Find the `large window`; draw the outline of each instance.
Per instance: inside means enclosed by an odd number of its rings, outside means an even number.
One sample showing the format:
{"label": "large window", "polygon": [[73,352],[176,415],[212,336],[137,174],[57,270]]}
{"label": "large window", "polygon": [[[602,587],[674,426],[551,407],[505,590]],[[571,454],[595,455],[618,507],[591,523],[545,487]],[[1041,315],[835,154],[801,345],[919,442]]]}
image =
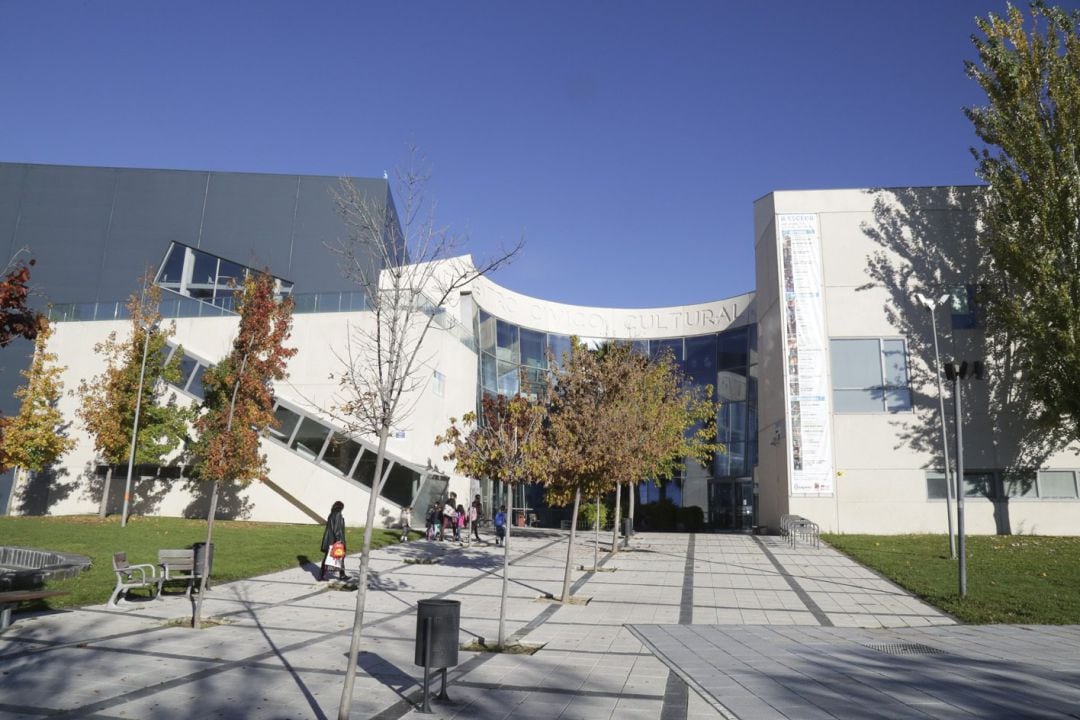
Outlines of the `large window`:
{"label": "large window", "polygon": [[[1078,471],[1053,469],[1024,474],[1013,474],[1002,471],[981,470],[965,471],[965,498],[985,497],[994,500],[1002,499],[1017,500],[1078,500]],[[942,499],[946,498],[945,477],[941,472],[927,472],[927,494],[929,499]]]}
{"label": "large window", "polygon": [[907,355],[904,341],[900,339],[861,338],[857,339],[835,339],[830,341],[834,411],[840,413],[906,412],[911,410],[912,402],[908,382]]}

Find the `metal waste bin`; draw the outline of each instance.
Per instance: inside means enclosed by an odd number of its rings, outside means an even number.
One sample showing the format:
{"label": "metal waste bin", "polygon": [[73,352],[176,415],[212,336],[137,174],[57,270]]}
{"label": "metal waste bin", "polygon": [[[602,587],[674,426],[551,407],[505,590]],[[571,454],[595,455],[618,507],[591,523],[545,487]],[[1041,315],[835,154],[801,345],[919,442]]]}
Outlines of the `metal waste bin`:
{"label": "metal waste bin", "polygon": [[[458,662],[460,616],[460,601],[441,599],[425,599],[418,602],[414,665],[433,668],[444,668],[456,666]],[[429,655],[430,665],[425,661],[425,641],[429,647]],[[430,634],[429,638],[425,637],[425,627]]]}
{"label": "metal waste bin", "polygon": [[209,546],[209,553],[206,552],[206,542],[199,542],[192,545],[194,552],[194,569],[193,574],[196,576],[202,576],[204,564],[207,555],[209,556],[208,563],[208,568],[206,573],[208,577],[212,572],[214,545],[212,542]]}
{"label": "metal waste bin", "polygon": [[624,537],[629,537],[633,535],[634,531],[632,521],[629,517],[623,519],[622,523],[623,523],[622,533]]}

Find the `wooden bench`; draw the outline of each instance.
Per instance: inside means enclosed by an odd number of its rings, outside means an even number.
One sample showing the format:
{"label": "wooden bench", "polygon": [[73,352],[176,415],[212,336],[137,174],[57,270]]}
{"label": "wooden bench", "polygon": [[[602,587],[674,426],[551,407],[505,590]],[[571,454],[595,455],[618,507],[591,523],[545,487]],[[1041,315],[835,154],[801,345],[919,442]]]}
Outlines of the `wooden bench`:
{"label": "wooden bench", "polygon": [[156,590],[160,588],[160,579],[156,566],[149,564],[132,564],[128,562],[125,551],[113,555],[113,568],[116,575],[117,584],[108,602],[109,607],[117,607],[117,602],[124,602],[129,591],[135,589],[146,588],[150,590],[152,598]]}
{"label": "wooden bench", "polygon": [[64,591],[32,590],[0,591],[0,631],[5,629],[12,623],[12,612],[19,603],[42,599],[49,597],[68,594]]}
{"label": "wooden bench", "polygon": [[195,550],[190,549],[162,549],[158,551],[158,564],[161,570],[158,580],[158,596],[160,597],[163,589],[163,585],[167,582],[186,582],[184,597],[190,597],[195,583],[199,577],[196,572],[195,563]]}

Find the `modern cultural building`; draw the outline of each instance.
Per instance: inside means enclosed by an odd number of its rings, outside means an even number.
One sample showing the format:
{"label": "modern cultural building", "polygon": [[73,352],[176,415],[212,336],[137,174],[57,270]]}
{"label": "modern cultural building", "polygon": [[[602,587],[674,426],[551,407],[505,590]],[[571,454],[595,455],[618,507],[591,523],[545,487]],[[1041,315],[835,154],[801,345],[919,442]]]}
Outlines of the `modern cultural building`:
{"label": "modern cultural building", "polygon": [[[579,307],[525,296],[480,277],[445,305],[424,349],[430,380],[416,397],[415,410],[389,440],[390,476],[379,502],[379,516],[389,525],[405,503],[420,508],[449,489],[499,503],[499,488],[457,475],[433,441],[452,418],[474,408],[483,392],[524,393],[545,369],[549,349],[558,358],[572,335],[596,342],[613,339],[631,342],[642,352],[672,351],[691,383],[714,386],[721,405],[716,438],[728,449],[707,468],[690,462],[680,478],[639,489],[639,503],[660,500],[702,508],[709,529],[739,531],[777,525],[782,514],[802,514],[830,532],[945,532],[946,496],[931,314],[912,300],[913,292],[952,298],[935,312],[942,360],[981,360],[989,369],[986,380],[965,380],[964,453],[968,532],[1075,534],[1080,524],[1077,447],[1039,454],[1030,442],[1024,407],[1013,400],[974,307],[976,187],[773,192],[754,202],[756,286],[738,295],[718,288],[718,301],[689,306],[641,309]],[[263,441],[270,478],[227,495],[218,516],[288,522],[321,522],[332,501],[342,499],[353,522],[362,518],[371,493],[374,439],[351,436],[331,417],[336,388],[330,379],[351,323],[365,323],[364,296],[340,272],[327,246],[348,233],[331,199],[337,177],[78,167],[0,163],[0,237],[8,238],[9,257],[24,247],[37,261],[32,277],[57,323],[49,348],[58,354],[68,390],[103,369],[92,347],[112,332],[130,332],[124,304],[149,266],[163,290],[162,314],[175,326],[175,352],[183,352],[184,386],[171,388],[184,403],[201,400],[201,372],[224,356],[237,329],[228,283],[249,268],[269,268],[296,301],[289,378],[275,387],[279,425]],[[60,404],[78,446],[49,471],[0,483],[0,505],[12,513],[74,514],[96,510],[104,468],[75,416],[75,398],[65,394]],[[205,490],[173,468],[137,467],[133,512],[206,517]],[[0,386],[5,414],[18,411],[11,396],[30,344],[5,348]],[[353,179],[359,189],[393,212],[393,198],[385,179]],[[559,518],[528,492],[514,504],[534,506],[542,524]],[[123,483],[114,481],[111,505],[118,510]],[[952,426],[951,393],[945,412]]]}

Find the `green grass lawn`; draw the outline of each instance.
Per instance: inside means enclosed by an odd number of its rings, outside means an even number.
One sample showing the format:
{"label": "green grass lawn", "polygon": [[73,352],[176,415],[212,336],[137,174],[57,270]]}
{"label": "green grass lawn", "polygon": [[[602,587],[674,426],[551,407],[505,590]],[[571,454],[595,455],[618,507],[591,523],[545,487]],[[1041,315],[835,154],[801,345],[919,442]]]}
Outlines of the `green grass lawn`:
{"label": "green grass lawn", "polygon": [[822,535],[829,544],[932,604],[968,623],[1057,624],[1080,624],[1080,537],[996,536],[967,536],[967,598],[959,600],[957,562],[949,559],[948,537],[944,535],[907,535],[899,536],[833,535]]}
{"label": "green grass lawn", "polygon": [[[45,588],[70,593],[25,605],[36,609],[72,607],[106,602],[115,586],[115,576],[111,562],[113,553],[125,551],[130,563],[156,563],[158,548],[185,548],[206,538],[206,521],[159,517],[131,517],[126,528],[120,526],[118,516],[101,521],[95,516],[33,517],[6,517],[0,517],[0,544],[71,552],[90,556],[93,566],[75,578],[48,582]],[[217,520],[214,525],[214,555],[212,580],[218,583],[245,578],[297,566],[304,558],[317,565],[322,561],[320,546],[323,530],[321,525],[278,524]],[[373,548],[398,542],[401,532],[377,529],[373,532]],[[347,548],[351,554],[362,549],[363,528],[347,528]],[[354,569],[357,561],[352,559],[346,566]]]}

